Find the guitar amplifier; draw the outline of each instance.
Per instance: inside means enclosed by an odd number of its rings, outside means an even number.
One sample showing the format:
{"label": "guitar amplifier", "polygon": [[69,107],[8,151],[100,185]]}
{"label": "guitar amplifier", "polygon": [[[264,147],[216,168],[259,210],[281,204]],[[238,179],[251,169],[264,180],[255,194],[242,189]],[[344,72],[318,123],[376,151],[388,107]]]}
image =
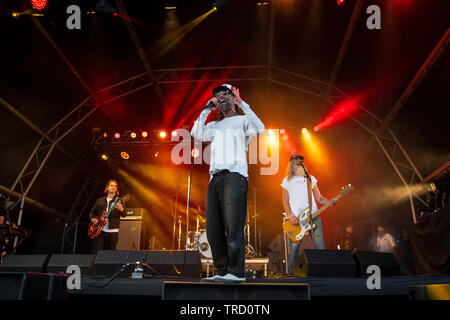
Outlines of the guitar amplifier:
{"label": "guitar amplifier", "polygon": [[146,214],[146,210],[142,208],[127,208],[126,210],[126,214],[128,214],[124,217],[121,217],[121,220],[125,220],[142,219],[144,218]]}
{"label": "guitar amplifier", "polygon": [[119,235],[118,242],[116,248],[118,250],[139,250],[145,248],[146,234],[146,230],[144,220],[146,220],[147,216],[146,210],[142,208],[126,208],[127,216],[121,218],[119,229]]}

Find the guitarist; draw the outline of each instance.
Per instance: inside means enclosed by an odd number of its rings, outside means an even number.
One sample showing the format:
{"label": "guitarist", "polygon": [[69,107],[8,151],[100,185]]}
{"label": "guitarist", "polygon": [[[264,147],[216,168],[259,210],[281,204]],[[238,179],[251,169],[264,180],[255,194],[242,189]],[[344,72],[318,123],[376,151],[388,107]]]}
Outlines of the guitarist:
{"label": "guitarist", "polygon": [[[287,175],[281,184],[282,188],[283,206],[287,217],[294,226],[299,224],[299,216],[303,210],[309,207],[308,194],[308,185],[311,185],[312,190],[311,195],[311,206],[312,210],[311,214],[318,210],[316,201],[322,204],[328,204],[330,201],[322,196],[317,186],[317,180],[314,176],[310,176],[311,180],[311,184],[308,184],[305,171],[302,164],[303,164],[304,157],[296,153],[291,156],[288,169]],[[320,215],[312,220],[316,227],[313,232],[314,236],[314,249],[325,249],[322,225]],[[293,267],[299,255],[300,243],[305,239],[311,240],[309,235],[298,242],[294,242],[289,239],[290,243],[290,251],[288,261],[288,273],[292,274]],[[332,199],[331,204],[333,206],[337,203],[337,199]]]}
{"label": "guitarist", "polygon": [[[126,216],[126,211],[124,207],[121,203],[117,203],[110,212],[107,222],[100,233],[99,236],[94,239],[93,248],[93,253],[95,254],[100,250],[115,250],[118,239],[119,225],[121,216]],[[90,221],[93,223],[98,223],[98,221],[95,217],[100,215],[103,210],[107,210],[118,198],[119,192],[117,180],[110,179],[106,185],[104,191],[107,195],[98,199],[96,201],[89,214]]]}

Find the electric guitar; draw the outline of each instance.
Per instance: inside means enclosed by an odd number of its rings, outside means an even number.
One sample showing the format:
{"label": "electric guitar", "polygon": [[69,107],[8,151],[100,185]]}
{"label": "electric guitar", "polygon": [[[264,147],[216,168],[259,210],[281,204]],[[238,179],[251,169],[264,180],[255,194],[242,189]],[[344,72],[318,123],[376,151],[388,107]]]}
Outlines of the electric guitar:
{"label": "electric guitar", "polygon": [[[311,226],[309,219],[309,213],[310,209],[307,206],[301,213],[298,218],[299,222],[299,225],[293,225],[289,219],[285,221],[283,225],[283,229],[287,236],[293,241],[300,241],[304,237],[305,233],[311,229],[311,228],[315,228],[315,225]],[[339,194],[334,198],[337,200],[343,196],[347,194],[354,189],[350,184],[346,186],[343,186]],[[326,209],[332,205],[330,204],[324,205],[318,210],[312,214],[312,219],[313,219],[320,215]],[[282,214],[286,216],[286,212]]]}
{"label": "electric guitar", "polygon": [[109,209],[105,210],[104,209],[100,215],[95,217],[98,221],[96,224],[91,222],[88,227],[88,236],[92,239],[97,238],[100,233],[103,227],[108,221],[108,217],[110,213],[117,203],[122,203],[122,204],[128,201],[130,197],[130,195],[128,194],[121,198],[111,205]]}

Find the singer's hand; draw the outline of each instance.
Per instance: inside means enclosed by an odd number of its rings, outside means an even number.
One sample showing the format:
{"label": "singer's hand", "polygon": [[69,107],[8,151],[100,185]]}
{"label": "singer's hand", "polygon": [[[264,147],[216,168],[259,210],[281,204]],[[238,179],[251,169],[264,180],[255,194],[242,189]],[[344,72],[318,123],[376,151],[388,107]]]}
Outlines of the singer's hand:
{"label": "singer's hand", "polygon": [[218,99],[215,97],[212,98],[208,101],[206,105],[211,104],[209,103],[213,103],[214,105],[214,107],[208,108],[209,110],[213,111],[217,109],[218,105]]}
{"label": "singer's hand", "polygon": [[235,105],[236,103],[239,107],[242,101],[242,99],[240,97],[239,89],[233,86],[232,89],[232,93],[233,93],[235,97],[234,99]]}

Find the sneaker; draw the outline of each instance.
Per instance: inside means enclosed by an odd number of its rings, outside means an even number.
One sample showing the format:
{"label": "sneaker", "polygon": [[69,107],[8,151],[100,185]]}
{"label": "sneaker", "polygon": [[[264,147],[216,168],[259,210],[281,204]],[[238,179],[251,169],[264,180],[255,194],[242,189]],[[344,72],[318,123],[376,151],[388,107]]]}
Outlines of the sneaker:
{"label": "sneaker", "polygon": [[211,282],[218,281],[222,276],[215,274],[217,275],[211,276],[213,277],[203,278],[200,280],[203,282]]}
{"label": "sneaker", "polygon": [[238,277],[230,273],[229,273],[224,276],[218,276],[215,281],[229,281],[240,282],[244,282],[246,281],[245,277]]}

